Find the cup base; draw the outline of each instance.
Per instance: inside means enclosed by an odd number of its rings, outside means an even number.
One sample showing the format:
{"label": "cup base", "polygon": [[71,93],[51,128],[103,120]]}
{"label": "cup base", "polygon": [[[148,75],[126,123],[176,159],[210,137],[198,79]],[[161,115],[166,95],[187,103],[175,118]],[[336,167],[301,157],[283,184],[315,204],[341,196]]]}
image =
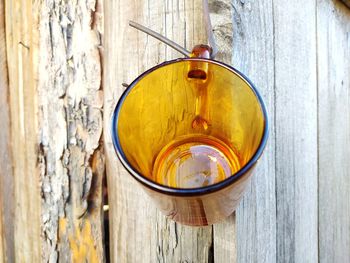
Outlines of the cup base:
{"label": "cup base", "polygon": [[241,168],[238,156],[226,144],[214,137],[201,135],[185,138],[179,138],[166,145],[159,153],[154,163],[153,170],[153,177],[156,182],[168,186],[176,188],[195,188],[202,187],[217,183],[225,179],[233,174]]}

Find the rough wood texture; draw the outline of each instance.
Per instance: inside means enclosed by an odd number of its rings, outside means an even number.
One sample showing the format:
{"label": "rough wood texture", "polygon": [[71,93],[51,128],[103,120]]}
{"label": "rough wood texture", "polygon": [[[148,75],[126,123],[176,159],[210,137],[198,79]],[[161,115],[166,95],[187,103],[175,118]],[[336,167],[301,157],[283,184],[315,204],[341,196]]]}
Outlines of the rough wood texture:
{"label": "rough wood texture", "polygon": [[273,1],[274,24],[275,68],[275,90],[276,94],[275,101],[276,113],[275,117],[276,127],[276,182],[277,220],[277,262],[317,262],[318,258],[317,211],[317,103],[316,68],[316,1]]}
{"label": "rough wood texture", "polygon": [[46,1],[34,2],[22,0],[6,1],[6,36],[9,67],[12,143],[14,166],[15,210],[14,219],[15,229],[14,234],[16,247],[15,262],[104,262],[102,223],[102,180],[104,173],[104,157],[101,143],[103,94],[101,90],[101,61],[99,52],[102,24],[101,7],[97,1]]}
{"label": "rough wood texture", "polygon": [[216,263],[235,262],[239,262],[237,258],[237,243],[239,243],[237,239],[236,226],[236,218],[235,213],[222,222],[213,226],[214,250],[214,262]]}
{"label": "rough wood texture", "polygon": [[319,134],[318,138],[319,144],[319,229],[319,256],[320,262],[350,262],[350,145],[350,21],[350,10],[338,2],[334,1],[319,0],[317,8],[317,27],[318,81],[318,120]]}
{"label": "rough wood texture", "polygon": [[234,30],[233,39],[233,65],[249,77],[260,91],[265,101],[269,117],[270,127],[270,131],[268,144],[262,157],[240,206],[236,211],[237,243],[237,262],[265,262],[269,263],[276,262],[276,208],[275,185],[275,128],[274,63],[273,12],[272,1],[247,1],[235,0],[233,3],[233,26]]}
{"label": "rough wood texture", "polygon": [[1,107],[0,114],[0,122],[2,126],[0,130],[0,262],[14,262],[14,242],[13,238],[14,232],[13,215],[14,209],[13,194],[13,180],[10,135],[10,111],[9,96],[8,77],[6,52],[5,29],[5,14],[4,1],[0,1],[0,95],[0,103]]}
{"label": "rough wood texture", "polygon": [[[0,121],[3,126],[0,133],[0,262],[104,262],[101,205],[101,187],[104,170],[104,157],[101,136],[103,125],[106,150],[109,189],[111,262],[350,262],[350,248],[350,120],[350,10],[338,0],[289,1],[209,0],[215,36],[220,50],[217,59],[233,65],[248,76],[262,93],[269,113],[270,121],[270,136],[268,145],[242,202],[236,213],[223,222],[212,227],[198,228],[185,227],[168,220],[159,213],[137,184],[120,165],[115,155],[109,134],[111,113],[123,89],[122,82],[129,83],[143,71],[166,60],[182,56],[178,52],[126,25],[130,18],[165,35],[188,48],[206,39],[202,25],[201,0],[185,1],[105,1],[104,68],[105,95],[101,90],[101,63],[102,3],[95,0],[75,1],[51,1],[5,0],[6,5],[0,0]],[[6,6],[6,41],[4,33],[3,10]],[[103,102],[105,118],[102,126],[102,112]]]}
{"label": "rough wood texture", "polygon": [[39,8],[40,12],[39,28],[41,35],[39,43],[40,51],[39,72],[48,72],[39,76],[38,91],[40,141],[39,150],[39,164],[42,183],[42,231],[44,238],[42,257],[44,261],[54,262],[58,259],[63,262],[102,262],[104,258],[102,242],[102,179],[104,172],[104,160],[100,140],[102,132],[102,117],[103,95],[101,89],[101,65],[99,52],[101,27],[99,19],[101,9],[97,1],[70,1],[58,3],[43,2]]}
{"label": "rough wood texture", "polygon": [[[233,23],[232,19],[233,15],[233,6],[230,0],[211,0],[209,3],[209,10],[213,28],[214,35],[218,48],[218,53],[215,59],[223,62],[232,65],[233,46]],[[236,244],[236,219],[234,214],[223,222],[213,226],[214,258],[214,262],[220,263],[221,262],[236,262],[237,257]]]}
{"label": "rough wood texture", "polygon": [[202,0],[188,1],[144,1],[132,2],[124,0],[122,1],[105,1],[105,36],[104,46],[105,50],[104,77],[105,99],[105,140],[107,159],[107,167],[110,213],[110,221],[111,261],[116,262],[208,262],[212,257],[212,228],[192,228],[182,226],[168,220],[158,212],[137,183],[122,167],[115,154],[109,133],[110,129],[110,118],[113,109],[123,89],[122,83],[129,83],[141,73],[147,69],[169,59],[182,56],[175,51],[156,40],[128,26],[128,20],[134,20],[151,28],[190,49],[195,45],[206,39],[202,21]]}

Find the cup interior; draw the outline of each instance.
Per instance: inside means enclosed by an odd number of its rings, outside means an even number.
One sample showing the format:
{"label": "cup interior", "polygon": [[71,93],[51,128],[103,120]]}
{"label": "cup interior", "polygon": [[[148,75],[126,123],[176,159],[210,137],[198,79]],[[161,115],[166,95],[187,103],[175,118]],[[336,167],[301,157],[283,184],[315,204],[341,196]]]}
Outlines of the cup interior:
{"label": "cup interior", "polygon": [[216,61],[200,59],[183,59],[168,62],[153,68],[138,77],[128,88],[121,98],[116,108],[114,125],[112,133],[115,138],[116,149],[123,163],[134,172],[154,182],[176,188],[192,188],[203,187],[220,182],[236,173],[250,161],[257,152],[259,148],[263,147],[262,142],[266,137],[266,113],[262,100],[257,92],[247,79],[234,69]]}

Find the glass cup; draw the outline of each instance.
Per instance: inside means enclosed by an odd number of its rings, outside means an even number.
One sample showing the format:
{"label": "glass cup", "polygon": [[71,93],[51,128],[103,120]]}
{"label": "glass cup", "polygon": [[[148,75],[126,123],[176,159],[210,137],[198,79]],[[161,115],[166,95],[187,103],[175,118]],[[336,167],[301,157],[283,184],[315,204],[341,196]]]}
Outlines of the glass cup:
{"label": "glass cup", "polygon": [[183,224],[197,226],[213,224],[230,215],[236,208],[254,168],[265,147],[268,135],[268,123],[266,110],[261,97],[251,82],[242,74],[226,64],[209,59],[197,58],[185,58],[165,62],[145,72],[131,83],[121,97],[115,109],[112,120],[112,139],[117,154],[121,162],[131,175],[140,183],[162,212],[171,219]]}

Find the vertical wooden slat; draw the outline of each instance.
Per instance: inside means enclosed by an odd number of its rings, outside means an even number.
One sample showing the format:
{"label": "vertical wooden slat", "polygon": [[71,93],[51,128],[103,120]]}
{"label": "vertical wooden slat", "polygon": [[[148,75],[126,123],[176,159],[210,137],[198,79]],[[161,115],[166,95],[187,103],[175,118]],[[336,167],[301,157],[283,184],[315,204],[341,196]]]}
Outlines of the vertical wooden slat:
{"label": "vertical wooden slat", "polygon": [[157,31],[189,49],[206,39],[202,21],[202,0],[188,1],[124,1],[105,1],[105,36],[104,41],[105,55],[104,59],[105,117],[104,132],[107,155],[107,170],[110,213],[110,231],[111,261],[116,262],[208,262],[212,243],[212,234],[211,227],[201,228],[194,228],[182,226],[168,220],[156,210],[154,206],[137,183],[122,167],[115,154],[110,135],[110,118],[115,105],[123,89],[122,83],[129,83],[141,73],[147,69],[171,58],[181,57],[182,56],[163,44],[128,26],[128,20],[134,20]]}
{"label": "vertical wooden slat", "polygon": [[[229,0],[211,0],[209,3],[209,9],[214,35],[218,48],[218,53],[215,59],[223,62],[232,65],[233,46],[233,33],[234,27],[232,19],[234,14],[231,1]],[[217,224],[213,225],[214,257],[214,262],[220,263],[229,262],[236,262],[237,257],[236,242],[236,219],[234,214],[222,222]]]}
{"label": "vertical wooden slat", "polygon": [[37,138],[36,85],[37,81],[34,75],[34,69],[36,65],[35,52],[37,45],[36,39],[32,30],[32,25],[37,16],[37,12],[33,8],[31,1],[9,1],[5,1],[6,36],[9,82],[9,99],[11,115],[11,146],[13,155],[14,197],[14,217],[12,218],[14,226],[15,262],[39,262],[41,253],[40,242],[40,193],[38,171],[36,166],[37,160],[37,151],[36,142]]}
{"label": "vertical wooden slat", "polygon": [[40,34],[39,44],[38,87],[39,142],[38,163],[41,178],[42,210],[41,216],[42,224],[42,257],[43,261],[55,262],[58,260],[64,262],[104,262],[102,200],[102,180],[104,173],[104,159],[101,139],[103,123],[102,118],[103,96],[101,85],[102,76],[100,51],[102,26],[101,21],[102,3],[98,1],[74,1],[43,1],[37,6],[39,13],[39,19],[38,23]]}
{"label": "vertical wooden slat", "polygon": [[101,27],[101,7],[98,1],[44,1],[12,0],[6,2],[6,34],[10,92],[11,122],[11,145],[13,154],[15,205],[14,221],[15,262],[104,262],[102,223],[102,180],[104,172],[104,157],[101,143],[103,95],[101,89],[101,65],[99,52]]}
{"label": "vertical wooden slat", "polygon": [[319,256],[320,262],[350,262],[350,10],[337,1],[331,1],[319,0],[317,8],[317,18],[318,92],[319,168]]}
{"label": "vertical wooden slat", "polygon": [[237,246],[240,242],[240,240],[237,240],[236,225],[236,217],[235,213],[229,217],[222,222],[217,224],[213,226],[214,236],[213,234],[214,242],[214,263],[237,262],[241,262],[237,258]]}
{"label": "vertical wooden slat", "polygon": [[4,1],[0,1],[0,95],[0,103],[1,107],[0,114],[0,122],[2,126],[0,130],[0,262],[14,262],[14,239],[13,241],[14,229],[13,219],[14,213],[14,204],[13,179],[12,166],[11,149],[10,126],[10,109],[9,98],[8,75],[6,51],[5,26],[5,12]]}
{"label": "vertical wooden slat", "polygon": [[276,180],[277,222],[277,262],[317,262],[318,258],[317,211],[317,99],[316,73],[316,1],[273,1],[274,27],[276,114]]}
{"label": "vertical wooden slat", "polygon": [[[251,79],[263,96],[267,109],[269,117],[270,129],[268,144],[262,158],[259,162],[257,168],[245,195],[239,207],[236,212],[237,244],[237,262],[276,262],[276,210],[275,187],[275,136],[274,71],[274,37],[272,1],[254,1],[256,2],[235,0],[233,3],[233,65]],[[227,259],[218,262],[231,262]],[[218,251],[215,245],[215,254]]]}

